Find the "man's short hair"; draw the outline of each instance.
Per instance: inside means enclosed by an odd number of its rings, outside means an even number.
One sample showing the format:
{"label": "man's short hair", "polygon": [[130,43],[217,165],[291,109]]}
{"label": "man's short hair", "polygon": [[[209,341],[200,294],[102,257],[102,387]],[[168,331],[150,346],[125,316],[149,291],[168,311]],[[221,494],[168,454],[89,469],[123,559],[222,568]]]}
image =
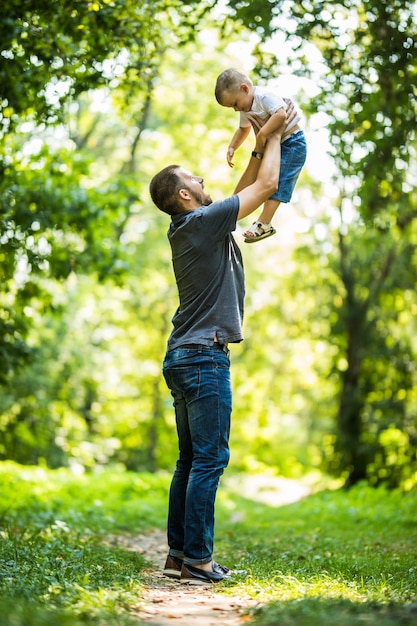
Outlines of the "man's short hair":
{"label": "man's short hair", "polygon": [[180,213],[183,209],[178,197],[178,190],[185,186],[178,173],[180,166],[175,164],[166,167],[154,176],[151,181],[149,187],[150,193],[152,200],[158,209],[170,215]]}

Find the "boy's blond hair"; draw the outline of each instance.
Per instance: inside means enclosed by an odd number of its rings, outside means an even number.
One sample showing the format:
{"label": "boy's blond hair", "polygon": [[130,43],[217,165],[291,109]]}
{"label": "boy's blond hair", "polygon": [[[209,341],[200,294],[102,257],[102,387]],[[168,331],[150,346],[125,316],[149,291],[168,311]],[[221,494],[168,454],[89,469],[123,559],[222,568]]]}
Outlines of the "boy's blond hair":
{"label": "boy's blond hair", "polygon": [[223,71],[218,77],[216,82],[215,91],[215,96],[218,103],[222,105],[221,101],[222,97],[225,92],[232,92],[238,89],[241,84],[245,83],[250,86],[253,86],[252,82],[248,76],[242,72],[234,68],[230,68]]}

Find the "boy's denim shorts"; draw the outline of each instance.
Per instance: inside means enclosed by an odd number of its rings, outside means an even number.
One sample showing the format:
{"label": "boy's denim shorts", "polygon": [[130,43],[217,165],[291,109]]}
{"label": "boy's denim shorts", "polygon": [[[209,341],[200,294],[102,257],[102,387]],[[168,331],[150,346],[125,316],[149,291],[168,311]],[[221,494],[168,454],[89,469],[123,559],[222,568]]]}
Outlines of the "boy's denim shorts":
{"label": "boy's denim shorts", "polygon": [[291,201],[293,191],[302,168],[306,160],[307,152],[306,142],[304,133],[301,129],[288,136],[281,145],[281,162],[278,186],[277,191],[268,199],[277,200],[283,203],[287,203]]}

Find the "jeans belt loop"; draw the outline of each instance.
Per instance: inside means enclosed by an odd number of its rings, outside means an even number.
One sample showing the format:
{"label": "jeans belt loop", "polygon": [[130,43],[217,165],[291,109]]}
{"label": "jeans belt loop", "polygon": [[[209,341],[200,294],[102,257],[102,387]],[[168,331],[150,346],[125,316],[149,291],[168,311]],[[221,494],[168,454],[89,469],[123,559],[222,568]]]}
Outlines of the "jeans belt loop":
{"label": "jeans belt loop", "polygon": [[228,355],[230,354],[230,350],[229,350],[227,345],[225,344],[218,344],[219,346],[226,355]]}

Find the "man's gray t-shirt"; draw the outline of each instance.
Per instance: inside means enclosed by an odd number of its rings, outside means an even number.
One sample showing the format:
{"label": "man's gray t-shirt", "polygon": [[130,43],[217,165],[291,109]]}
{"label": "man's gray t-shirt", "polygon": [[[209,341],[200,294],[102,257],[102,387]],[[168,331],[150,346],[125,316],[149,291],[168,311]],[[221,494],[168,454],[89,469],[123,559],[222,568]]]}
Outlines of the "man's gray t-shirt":
{"label": "man's gray t-shirt", "polygon": [[244,273],[241,253],[232,235],[235,229],[239,206],[239,197],[233,197],[172,216],[168,237],[171,245],[173,266],[177,284],[180,304],[172,320],[174,328],[168,340],[168,350],[187,344],[199,344],[212,346],[216,336],[218,343],[240,342],[243,338],[242,332],[244,293]]}

